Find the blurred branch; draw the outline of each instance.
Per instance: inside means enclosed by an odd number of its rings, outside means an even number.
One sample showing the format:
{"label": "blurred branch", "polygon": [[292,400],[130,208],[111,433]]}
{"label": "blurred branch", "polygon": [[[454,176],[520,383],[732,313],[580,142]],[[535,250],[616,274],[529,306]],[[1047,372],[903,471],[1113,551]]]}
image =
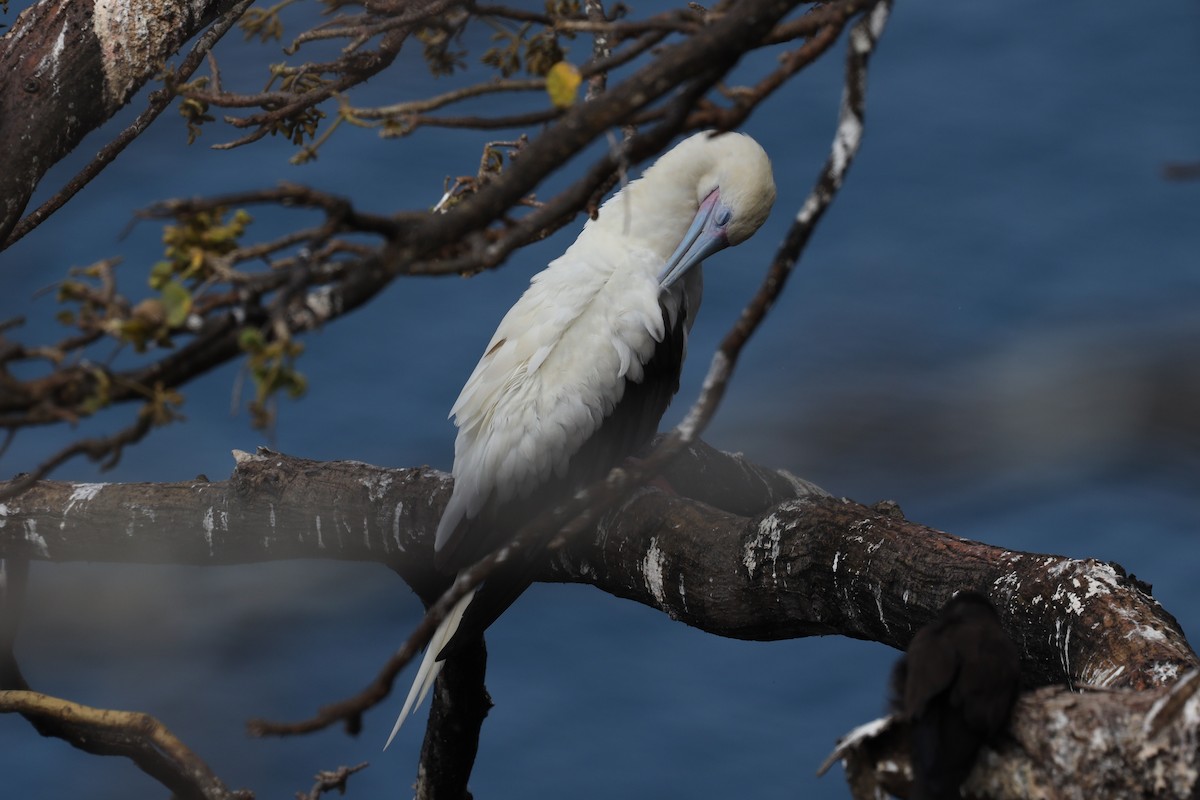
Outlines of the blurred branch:
{"label": "blurred branch", "polygon": [[1168,180],[1179,181],[1187,181],[1200,179],[1200,162],[1195,162],[1191,163],[1172,163],[1166,164],[1163,168],[1163,177]]}
{"label": "blurred branch", "polygon": [[144,713],[93,708],[33,691],[0,690],[0,713],[18,713],[27,718],[44,735],[62,738],[77,748],[99,755],[118,755],[130,758],[144,772],[162,784],[181,800],[252,800],[253,795],[243,791],[231,791],[212,773],[204,762],[156,719]]}
{"label": "blurred branch", "polygon": [[315,783],[307,794],[296,793],[297,800],[317,800],[322,794],[336,790],[339,795],[345,795],[347,788],[347,782],[350,776],[364,769],[368,766],[367,762],[363,762],[352,767],[342,766],[332,771],[322,771],[314,776]]}

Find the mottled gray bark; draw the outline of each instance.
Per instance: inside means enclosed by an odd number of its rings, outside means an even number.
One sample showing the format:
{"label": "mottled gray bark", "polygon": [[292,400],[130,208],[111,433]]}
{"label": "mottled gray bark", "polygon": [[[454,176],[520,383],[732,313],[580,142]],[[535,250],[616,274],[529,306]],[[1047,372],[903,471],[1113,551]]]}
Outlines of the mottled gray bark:
{"label": "mottled gray bark", "polygon": [[[964,797],[997,800],[1093,800],[1097,798],[1195,798],[1200,791],[1200,748],[1196,747],[1200,723],[1200,672],[1193,670],[1167,685],[1139,691],[1086,689],[1076,693],[1063,686],[1044,687],[1024,694],[1019,700],[1007,736],[995,747],[984,751],[963,788]],[[865,725],[845,738],[832,758],[842,760],[854,799],[865,800],[891,794],[907,798],[911,789],[906,728],[888,717]]]}

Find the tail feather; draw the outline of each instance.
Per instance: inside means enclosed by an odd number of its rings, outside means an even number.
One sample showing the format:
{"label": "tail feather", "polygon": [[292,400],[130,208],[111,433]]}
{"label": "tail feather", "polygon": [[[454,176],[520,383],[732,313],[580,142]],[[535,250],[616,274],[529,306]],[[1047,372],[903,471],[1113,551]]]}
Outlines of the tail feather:
{"label": "tail feather", "polygon": [[435,631],[425,652],[401,712],[384,746],[384,751],[389,746],[410,714],[421,704],[433,685],[445,662],[438,660],[438,655],[457,630],[467,608],[475,594],[474,589],[459,600]]}

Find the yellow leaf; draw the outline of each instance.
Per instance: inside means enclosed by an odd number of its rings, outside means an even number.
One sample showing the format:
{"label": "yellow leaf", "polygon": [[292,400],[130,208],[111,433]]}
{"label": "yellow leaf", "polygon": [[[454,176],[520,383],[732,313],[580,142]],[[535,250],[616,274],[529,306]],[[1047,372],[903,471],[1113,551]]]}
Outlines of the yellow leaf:
{"label": "yellow leaf", "polygon": [[547,91],[553,104],[559,108],[568,108],[575,102],[577,91],[582,79],[579,70],[573,65],[565,61],[560,61],[551,67],[546,77],[546,83]]}

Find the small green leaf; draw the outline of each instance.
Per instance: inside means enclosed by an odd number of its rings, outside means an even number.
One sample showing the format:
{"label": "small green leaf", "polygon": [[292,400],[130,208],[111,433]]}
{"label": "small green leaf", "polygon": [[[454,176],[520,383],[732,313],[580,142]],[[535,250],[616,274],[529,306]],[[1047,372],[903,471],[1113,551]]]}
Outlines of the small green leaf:
{"label": "small green leaf", "polygon": [[171,280],[162,287],[162,301],[166,311],[166,321],[168,326],[172,328],[179,327],[183,325],[191,311],[192,305],[192,297],[187,288],[177,281]]}
{"label": "small green leaf", "polygon": [[78,281],[70,280],[64,280],[59,284],[57,294],[57,299],[59,303],[71,300],[81,300],[86,298],[87,294],[87,289],[86,285]]}
{"label": "small green leaf", "polygon": [[149,276],[149,285],[154,289],[161,290],[172,277],[174,272],[174,266],[171,262],[163,261],[159,261],[151,268]]}
{"label": "small green leaf", "polygon": [[244,351],[251,353],[255,353],[261,351],[265,343],[264,338],[260,330],[253,328],[243,328],[239,334],[239,347]]}

